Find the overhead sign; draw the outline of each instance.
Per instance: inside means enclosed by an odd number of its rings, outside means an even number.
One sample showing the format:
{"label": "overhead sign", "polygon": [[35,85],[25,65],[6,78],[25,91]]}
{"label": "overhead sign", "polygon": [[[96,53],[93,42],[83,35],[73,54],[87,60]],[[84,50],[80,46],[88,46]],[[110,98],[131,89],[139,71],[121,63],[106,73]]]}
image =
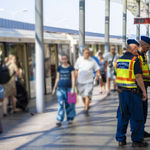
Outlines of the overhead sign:
{"label": "overhead sign", "polygon": [[150,24],[150,18],[134,18],[134,24]]}

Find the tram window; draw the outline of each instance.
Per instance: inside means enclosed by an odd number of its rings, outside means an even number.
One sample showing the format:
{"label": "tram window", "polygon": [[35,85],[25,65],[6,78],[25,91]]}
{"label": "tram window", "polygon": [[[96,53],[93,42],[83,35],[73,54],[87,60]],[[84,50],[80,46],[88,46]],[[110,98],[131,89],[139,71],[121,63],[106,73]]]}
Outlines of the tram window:
{"label": "tram window", "polygon": [[3,50],[2,47],[3,49],[1,42],[0,44],[0,66],[2,66],[2,58]]}
{"label": "tram window", "polygon": [[36,94],[35,83],[35,45],[33,44],[27,44],[28,59],[29,74],[29,78],[30,88],[30,97],[33,98],[34,98]]}

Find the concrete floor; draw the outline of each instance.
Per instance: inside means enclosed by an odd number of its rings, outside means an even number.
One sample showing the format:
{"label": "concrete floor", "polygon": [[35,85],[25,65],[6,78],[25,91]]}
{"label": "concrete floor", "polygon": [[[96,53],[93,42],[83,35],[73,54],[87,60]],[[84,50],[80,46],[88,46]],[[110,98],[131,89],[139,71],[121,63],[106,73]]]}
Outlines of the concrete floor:
{"label": "concrete floor", "polygon": [[[58,104],[56,100],[46,103],[45,113],[41,114],[36,114],[36,113],[35,108],[31,108],[29,111],[35,113],[35,115],[31,117],[30,113],[26,113],[20,112],[16,114],[11,114],[7,117],[2,119],[4,129],[4,133],[0,135],[0,150],[83,150],[117,150],[121,149],[126,150],[130,150],[134,149],[131,146],[132,142],[130,136],[130,131],[128,128],[127,141],[127,145],[123,147],[118,147],[118,144],[115,139],[116,127],[117,121],[116,116],[116,112],[118,105],[118,96],[115,96],[112,92],[112,95],[107,98],[105,94],[103,95],[98,94],[99,89],[97,86],[94,90],[93,95],[90,112],[90,117],[85,117],[83,113],[84,107],[81,101],[76,105],[77,115],[73,124],[74,125],[69,125],[65,121],[60,128],[55,126],[57,111]],[[150,116],[148,116],[147,126],[146,127],[146,131],[150,132]],[[143,149],[150,150],[150,144],[149,147]],[[150,143],[150,139],[145,140]],[[143,148],[137,148],[139,150]]]}

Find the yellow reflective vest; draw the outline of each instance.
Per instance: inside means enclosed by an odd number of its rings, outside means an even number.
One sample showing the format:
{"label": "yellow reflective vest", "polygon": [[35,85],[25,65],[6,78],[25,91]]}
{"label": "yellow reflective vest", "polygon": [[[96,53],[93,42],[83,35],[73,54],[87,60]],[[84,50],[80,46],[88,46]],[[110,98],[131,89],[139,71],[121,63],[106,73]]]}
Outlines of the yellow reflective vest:
{"label": "yellow reflective vest", "polygon": [[118,86],[128,88],[137,88],[136,80],[134,72],[134,67],[135,61],[137,57],[135,56],[131,59],[133,60],[127,59],[118,59],[116,63],[115,64],[116,78],[116,82]]}
{"label": "yellow reflective vest", "polygon": [[[137,53],[137,55],[139,59],[141,68],[143,72],[143,75],[148,76],[149,74],[149,69],[147,61],[147,57],[146,54],[144,54],[145,60],[143,59],[142,55],[141,55]],[[143,81],[150,81],[147,79],[143,79]]]}

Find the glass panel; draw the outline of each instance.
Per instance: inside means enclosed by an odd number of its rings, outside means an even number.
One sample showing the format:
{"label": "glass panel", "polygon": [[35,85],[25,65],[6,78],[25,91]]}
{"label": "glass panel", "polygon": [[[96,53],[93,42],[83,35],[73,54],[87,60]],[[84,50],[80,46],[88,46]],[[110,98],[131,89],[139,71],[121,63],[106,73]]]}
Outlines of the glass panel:
{"label": "glass panel", "polygon": [[2,47],[3,49],[2,45],[3,46],[1,42],[0,44],[0,67],[2,64],[2,56],[3,50]]}
{"label": "glass panel", "polygon": [[70,59],[70,57],[69,53],[70,55],[69,50],[69,45],[65,44],[61,45],[60,43],[58,46],[58,59],[59,63],[58,61],[59,65],[61,65],[61,56],[64,54],[68,56]]}
{"label": "glass panel", "polygon": [[79,56],[79,45],[75,45],[75,54],[76,57],[75,60],[76,58],[75,62]]}
{"label": "glass panel", "polygon": [[62,45],[62,54],[66,54],[70,59],[69,50],[69,45]]}
{"label": "glass panel", "polygon": [[34,98],[36,96],[35,89],[35,44],[27,44],[27,48],[28,58],[29,74],[29,78],[30,88],[30,98]]}
{"label": "glass panel", "polygon": [[52,84],[51,73],[51,66],[50,55],[50,51],[49,46],[50,45],[46,44],[45,43],[44,48],[45,54],[44,52],[45,56],[45,73],[46,87],[46,94],[53,92],[52,91],[52,86],[51,82]]}
{"label": "glass panel", "polygon": [[26,83],[25,72],[26,72],[25,65],[25,56],[24,58],[25,53],[24,49],[25,45],[23,44],[12,44],[8,43],[7,46],[7,55],[9,56],[11,54],[16,56],[17,63],[16,64],[18,67],[20,74],[20,81],[24,87],[26,87]]}
{"label": "glass panel", "polygon": [[57,46],[55,45],[49,45],[50,55],[50,63],[51,77],[51,84],[53,89],[55,83],[56,77],[57,62],[58,60],[56,56],[57,56]]}

